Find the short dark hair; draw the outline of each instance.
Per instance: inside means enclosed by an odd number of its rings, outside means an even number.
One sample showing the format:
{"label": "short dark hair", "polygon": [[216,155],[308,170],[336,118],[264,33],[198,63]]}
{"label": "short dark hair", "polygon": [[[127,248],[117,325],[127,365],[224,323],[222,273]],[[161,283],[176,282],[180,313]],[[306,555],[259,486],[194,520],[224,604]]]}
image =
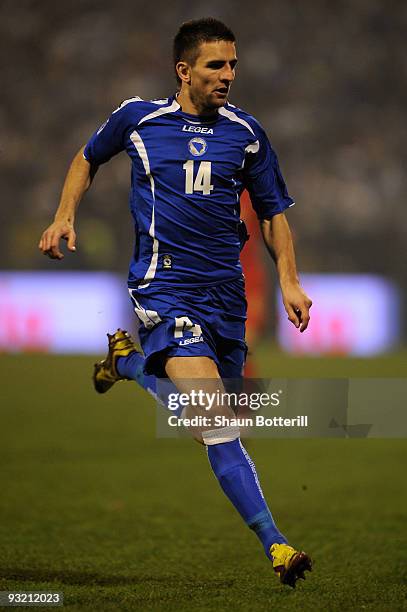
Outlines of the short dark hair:
{"label": "short dark hair", "polygon": [[173,59],[176,76],[178,83],[181,82],[176,71],[176,66],[178,62],[184,60],[194,66],[198,55],[199,46],[203,43],[208,42],[225,40],[226,41],[235,42],[235,36],[230,28],[220,21],[211,17],[184,22],[180,27],[173,41]]}

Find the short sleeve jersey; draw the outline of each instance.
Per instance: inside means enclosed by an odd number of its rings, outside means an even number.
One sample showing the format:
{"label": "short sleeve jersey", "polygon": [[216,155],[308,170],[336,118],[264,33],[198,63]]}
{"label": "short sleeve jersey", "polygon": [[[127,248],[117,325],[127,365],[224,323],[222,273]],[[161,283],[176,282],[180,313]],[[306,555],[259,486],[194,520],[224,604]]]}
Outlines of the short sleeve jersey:
{"label": "short sleeve jersey", "polygon": [[136,242],[129,272],[129,287],[142,289],[156,283],[184,286],[200,286],[211,285],[242,277],[239,255],[240,247],[238,228],[240,208],[239,201],[242,191],[247,188],[255,211],[260,219],[267,219],[291,206],[294,200],[289,196],[276,156],[263,129],[252,116],[228,103],[219,109],[215,117],[191,115],[182,111],[175,96],[163,100],[145,101],[137,97],[124,101],[90,139],[84,150],[84,156],[91,164],[100,165],[124,149],[132,162],[130,206],[135,226]]}

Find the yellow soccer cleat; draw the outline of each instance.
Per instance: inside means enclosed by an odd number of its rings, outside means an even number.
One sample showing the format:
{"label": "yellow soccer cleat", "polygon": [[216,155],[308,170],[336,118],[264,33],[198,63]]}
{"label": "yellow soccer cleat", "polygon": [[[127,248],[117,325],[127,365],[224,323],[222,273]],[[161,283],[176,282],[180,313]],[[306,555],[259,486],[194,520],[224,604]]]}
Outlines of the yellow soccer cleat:
{"label": "yellow soccer cleat", "polygon": [[104,393],[110,389],[117,381],[130,379],[120,376],[117,370],[116,364],[119,357],[127,357],[132,351],[140,352],[140,350],[133,340],[128,332],[124,330],[119,329],[112,335],[107,333],[108,341],[108,353],[105,359],[94,364],[93,381],[95,390],[99,393]]}
{"label": "yellow soccer cleat", "polygon": [[273,560],[272,562],[274,570],[279,576],[281,583],[295,588],[296,582],[299,578],[305,580],[305,570],[312,571],[312,561],[308,554],[302,551],[298,551],[286,544],[275,543],[271,546],[270,550]]}

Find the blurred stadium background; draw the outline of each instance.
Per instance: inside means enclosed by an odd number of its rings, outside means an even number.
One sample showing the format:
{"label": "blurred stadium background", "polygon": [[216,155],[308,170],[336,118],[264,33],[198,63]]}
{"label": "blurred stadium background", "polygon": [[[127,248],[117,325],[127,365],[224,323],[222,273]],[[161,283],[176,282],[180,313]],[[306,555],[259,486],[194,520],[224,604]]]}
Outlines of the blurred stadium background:
{"label": "blurred stadium background", "polygon": [[[77,0],[66,3],[4,0],[0,5],[1,86],[0,329],[0,368],[2,380],[2,471],[0,588],[61,588],[74,609],[170,610],[254,609],[401,610],[402,554],[405,443],[400,440],[254,440],[250,449],[260,469],[263,485],[283,526],[298,543],[320,556],[315,582],[290,597],[271,581],[255,541],[238,526],[239,519],[220,496],[202,455],[191,450],[189,441],[155,440],[152,399],[126,384],[101,399],[91,392],[90,377],[93,356],[104,354],[105,332],[120,326],[135,329],[125,284],[134,235],[127,207],[130,167],[124,153],[100,170],[76,217],[77,252],[58,263],[44,258],[37,249],[38,238],[54,214],[66,169],[77,150],[123,99],[138,95],[146,99],[168,96],[175,88],[171,58],[171,41],[179,22],[209,14],[228,22],[237,35],[239,66],[230,101],[253,113],[263,123],[280,158],[284,176],[297,204],[289,213],[302,280],[314,301],[310,330],[299,339],[282,313],[273,270],[262,247],[253,256],[261,261],[249,272],[254,370],[259,376],[347,376],[405,377],[407,361],[405,315],[407,292],[405,229],[407,225],[406,93],[407,59],[405,48],[407,5],[401,0],[351,0],[306,2],[209,0],[202,6],[190,2]],[[378,566],[372,562],[385,547],[391,547],[391,563]],[[303,508],[301,526],[296,520],[296,507]],[[277,467],[284,456],[284,473]]]}
{"label": "blurred stadium background", "polygon": [[[232,102],[252,112],[263,123],[278,153],[289,189],[298,204],[287,214],[294,230],[299,266],[302,273],[322,274],[373,275],[381,277],[364,285],[348,276],[337,285],[319,280],[313,313],[315,322],[299,347],[286,335],[289,325],[276,332],[274,275],[270,264],[260,294],[269,297],[268,314],[263,332],[278,339],[285,350],[367,354],[397,349],[405,345],[404,307],[407,291],[405,268],[406,186],[406,55],[404,51],[407,8],[402,1],[385,4],[379,0],[350,0],[329,4],[316,0],[310,3],[256,2],[253,10],[241,2],[224,1],[193,7],[187,2],[166,3],[122,2],[114,9],[109,2],[76,1],[64,3],[26,1],[15,3],[6,1],[1,4],[2,90],[0,115],[2,138],[1,155],[2,194],[0,248],[2,270],[49,271],[107,271],[118,274],[124,285],[132,244],[132,229],[127,208],[130,168],[124,153],[101,170],[77,217],[78,252],[61,263],[46,260],[37,250],[37,239],[54,214],[65,172],[76,151],[122,100],[137,94],[144,98],[164,97],[175,90],[171,56],[171,40],[178,23],[205,13],[221,17],[237,32],[239,57],[238,75],[232,91]],[[27,338],[27,329],[36,331],[40,348],[44,348],[44,335],[57,334],[60,323],[55,319],[55,333],[41,297],[49,303],[55,276],[35,281],[37,296],[21,300],[28,277],[21,278],[21,288],[14,291],[10,276],[0,278],[1,349],[33,347],[34,337]],[[80,317],[95,318],[92,306],[84,301]],[[107,308],[111,291],[100,287]],[[74,325],[78,308],[72,304],[70,324]],[[75,292],[68,288],[63,299],[73,297]],[[359,339],[362,326],[369,338]],[[15,335],[22,325],[20,341]]]}

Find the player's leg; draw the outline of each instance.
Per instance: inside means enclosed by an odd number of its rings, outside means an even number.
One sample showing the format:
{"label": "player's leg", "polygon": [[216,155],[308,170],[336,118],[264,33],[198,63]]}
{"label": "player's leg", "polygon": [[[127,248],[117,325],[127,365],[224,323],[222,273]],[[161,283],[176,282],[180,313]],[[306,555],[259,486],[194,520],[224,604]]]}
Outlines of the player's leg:
{"label": "player's leg", "polygon": [[[277,528],[264,498],[254,464],[241,442],[239,428],[235,426],[223,427],[211,427],[210,429],[203,427],[200,432],[194,431],[194,437],[206,445],[210,464],[222,488],[250,528],[257,534],[263,545],[267,556],[271,559],[270,548],[274,543],[288,543],[286,539]],[[166,371],[169,377],[182,393],[190,393],[196,379],[204,392],[224,391],[224,385],[215,362],[208,358],[194,358],[172,357],[167,360]],[[243,348],[230,351],[220,365],[222,373],[229,379],[236,379],[236,366],[241,373],[245,352]],[[218,406],[216,413],[225,415],[232,423],[235,415],[229,406]],[[212,408],[206,412],[213,419],[215,412]]]}
{"label": "player's leg", "polygon": [[[260,540],[267,556],[271,561],[282,582],[295,586],[296,579],[303,577],[304,569],[311,569],[311,562],[307,555],[292,548],[276,526],[261,489],[255,466],[241,442],[238,426],[230,426],[194,428],[191,432],[195,439],[206,445],[210,465],[222,489],[246,523],[256,534]],[[206,393],[214,393],[225,390],[216,363],[208,357],[170,357],[166,363],[166,373],[181,393],[189,393],[198,386]],[[234,414],[230,407],[218,405],[205,413],[211,417],[223,415],[233,420]],[[230,376],[236,372],[233,368],[237,361],[241,361],[245,351],[241,350],[234,353],[224,369]],[[195,411],[194,416],[200,412]]]}
{"label": "player's leg", "polygon": [[133,380],[154,397],[156,396],[157,380],[156,375],[148,375],[144,373],[145,358],[141,351],[132,351],[129,355],[119,358],[117,364],[117,368],[119,375],[127,380]]}

